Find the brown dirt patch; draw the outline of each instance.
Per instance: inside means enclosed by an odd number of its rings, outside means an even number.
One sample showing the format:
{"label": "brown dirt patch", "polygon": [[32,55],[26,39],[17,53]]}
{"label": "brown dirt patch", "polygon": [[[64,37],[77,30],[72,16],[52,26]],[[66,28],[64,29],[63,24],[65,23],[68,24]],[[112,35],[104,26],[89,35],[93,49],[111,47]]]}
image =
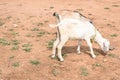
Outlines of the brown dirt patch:
{"label": "brown dirt patch", "polygon": [[[119,51],[120,47],[119,37],[120,31],[119,24],[120,26],[120,1],[118,0],[74,0],[76,1],[70,0],[65,0],[63,3],[63,0],[34,0],[36,1],[30,0],[1,0],[0,3],[0,80],[120,80],[120,55]],[[79,11],[87,17],[91,19],[96,27],[101,33],[104,37],[110,40],[112,46],[115,47],[115,50],[108,52],[111,53],[107,56],[102,55],[102,52],[99,47],[95,42],[94,45],[94,51],[100,54],[98,54],[96,59],[92,59],[88,53],[89,49],[85,42],[83,40],[82,45],[82,50],[81,48],[82,54],[79,54],[81,55],[76,54],[77,41],[76,40],[72,40],[68,41],[63,50],[66,56],[64,62],[60,62],[56,59],[52,59],[49,57],[52,53],[51,49],[48,49],[47,46],[48,42],[55,38],[56,29],[52,29],[48,27],[49,22],[50,23],[55,23],[56,19],[51,15],[55,11],[63,10],[66,9],[73,10],[77,10]]]}

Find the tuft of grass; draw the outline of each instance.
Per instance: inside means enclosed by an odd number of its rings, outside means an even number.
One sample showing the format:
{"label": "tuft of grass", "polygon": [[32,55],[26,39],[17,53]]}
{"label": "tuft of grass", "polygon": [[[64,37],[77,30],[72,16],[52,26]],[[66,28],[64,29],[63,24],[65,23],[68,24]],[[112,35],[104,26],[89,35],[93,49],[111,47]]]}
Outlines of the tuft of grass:
{"label": "tuft of grass", "polygon": [[33,65],[39,65],[41,63],[37,60],[30,60],[30,63]]}
{"label": "tuft of grass", "polygon": [[30,30],[32,31],[39,31],[39,28],[34,28],[32,29]]}
{"label": "tuft of grass", "polygon": [[102,67],[102,65],[98,63],[94,63],[96,64],[93,64],[93,66],[98,67]]}
{"label": "tuft of grass", "polygon": [[20,66],[19,62],[16,62],[11,65],[14,67],[19,67]]}
{"label": "tuft of grass", "polygon": [[0,20],[0,26],[3,26],[5,24],[2,20],[1,18]]}
{"label": "tuft of grass", "polygon": [[14,56],[10,56],[9,59],[14,59],[16,57]]}
{"label": "tuft of grass", "polygon": [[12,40],[12,42],[11,42],[13,45],[17,45],[21,43],[17,40]]}
{"label": "tuft of grass", "polygon": [[33,45],[29,43],[25,43],[27,44],[23,44],[22,47],[31,47]]}
{"label": "tuft of grass", "polygon": [[28,37],[32,37],[32,34],[29,33],[25,36]]}
{"label": "tuft of grass", "polygon": [[115,34],[113,34],[109,36],[113,37],[117,37],[119,35]]}
{"label": "tuft of grass", "polygon": [[17,40],[12,40],[11,43],[13,45],[11,49],[12,50],[18,50],[19,48],[18,44],[19,44],[21,43]]}
{"label": "tuft of grass", "polygon": [[52,34],[49,32],[47,32],[47,34]]}
{"label": "tuft of grass", "polygon": [[24,51],[29,52],[31,52],[32,47],[31,49],[32,44],[28,43],[27,44],[23,44],[22,46]]}
{"label": "tuft of grass", "polygon": [[52,69],[52,71],[51,71],[54,76],[56,76],[61,72],[59,70],[55,68],[56,69]]}
{"label": "tuft of grass", "polygon": [[8,19],[12,18],[12,16],[7,16],[6,19]]}
{"label": "tuft of grass", "polygon": [[41,22],[37,23],[37,26],[41,26],[45,25]]}
{"label": "tuft of grass", "polygon": [[89,74],[86,67],[82,67],[80,68],[81,72],[81,75],[85,76],[89,76],[87,75]]}
{"label": "tuft of grass", "polygon": [[48,42],[47,43],[47,48],[52,49],[54,41],[56,40],[54,39],[53,39]]}
{"label": "tuft of grass", "polygon": [[13,32],[12,30],[11,35],[15,36],[19,36],[19,33],[14,31]]}
{"label": "tuft of grass", "polygon": [[43,37],[41,36],[45,35],[46,32],[44,31],[42,31],[38,33],[37,36],[38,37]]}
{"label": "tuft of grass", "polygon": [[14,50],[18,50],[19,48],[19,46],[17,45],[15,45],[10,49]]}
{"label": "tuft of grass", "polygon": [[31,49],[33,48],[31,48],[25,47],[27,48],[22,49],[27,52],[31,52]]}
{"label": "tuft of grass", "polygon": [[108,55],[109,57],[116,58],[117,56],[115,54],[109,53]]}
{"label": "tuft of grass", "polygon": [[0,44],[3,45],[10,45],[10,42],[4,39],[5,38],[0,38]]}

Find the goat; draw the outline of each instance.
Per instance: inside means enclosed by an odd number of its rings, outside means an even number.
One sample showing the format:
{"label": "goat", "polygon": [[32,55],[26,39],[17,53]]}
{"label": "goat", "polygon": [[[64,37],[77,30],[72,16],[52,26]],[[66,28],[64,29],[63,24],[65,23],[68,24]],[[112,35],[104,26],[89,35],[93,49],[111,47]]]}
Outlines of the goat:
{"label": "goat", "polygon": [[[60,61],[64,61],[63,56],[62,58],[61,52],[62,48],[66,42],[70,39],[79,39],[77,40],[84,39],[86,41],[90,49],[90,51],[91,55],[94,59],[96,56],[93,51],[92,45],[92,41],[90,40],[93,40],[97,42],[100,46],[104,53],[107,53],[108,50],[109,52],[110,44],[109,40],[106,39],[102,37],[102,36],[99,32],[94,26],[93,24],[88,21],[84,21],[80,20],[82,21],[76,19],[64,18],[66,19],[62,19],[57,25],[48,25],[51,27],[57,27],[59,33],[57,34],[57,38],[53,45],[52,59],[53,58],[54,58],[56,54],[56,47],[58,51],[58,59],[59,57]],[[80,45],[79,46],[80,48]]]}
{"label": "goat", "polygon": [[[58,12],[54,12],[53,15],[54,16],[57,18],[57,22],[59,22],[63,19],[68,18],[77,19],[81,21],[88,21],[92,23],[92,21],[91,20],[87,18],[79,12],[77,11],[66,10],[62,10]],[[77,53],[80,53],[80,44],[81,44],[79,39],[78,42]]]}

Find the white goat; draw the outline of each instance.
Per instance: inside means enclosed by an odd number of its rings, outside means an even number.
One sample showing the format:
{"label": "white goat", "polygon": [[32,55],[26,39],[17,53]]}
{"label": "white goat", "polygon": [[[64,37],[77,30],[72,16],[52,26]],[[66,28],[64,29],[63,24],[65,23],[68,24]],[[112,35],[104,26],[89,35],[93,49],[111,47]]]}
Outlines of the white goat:
{"label": "white goat", "polygon": [[59,23],[56,25],[48,25],[51,27],[57,27],[58,31],[57,38],[53,45],[53,50],[52,57],[55,57],[56,53],[56,47],[58,51],[58,59],[59,57],[60,61],[64,61],[63,56],[62,58],[61,52],[62,48],[69,38],[70,39],[77,39],[81,40],[79,39],[84,39],[87,43],[90,49],[91,55],[94,59],[96,57],[93,51],[91,40],[95,40],[100,46],[102,50],[106,53],[108,51],[109,51],[110,44],[109,40],[106,39],[102,37],[100,33],[96,29],[89,21],[85,21],[74,19],[67,18],[62,20],[61,19],[60,23]]}
{"label": "white goat", "polygon": [[[53,15],[54,16],[56,17],[58,22],[59,22],[64,19],[66,18],[70,18],[75,19],[82,21],[90,21],[92,24],[92,21],[84,16],[79,12],[77,11],[66,10],[62,10],[58,12],[54,12]],[[77,53],[80,53],[80,44],[81,44],[79,39],[78,42]]]}

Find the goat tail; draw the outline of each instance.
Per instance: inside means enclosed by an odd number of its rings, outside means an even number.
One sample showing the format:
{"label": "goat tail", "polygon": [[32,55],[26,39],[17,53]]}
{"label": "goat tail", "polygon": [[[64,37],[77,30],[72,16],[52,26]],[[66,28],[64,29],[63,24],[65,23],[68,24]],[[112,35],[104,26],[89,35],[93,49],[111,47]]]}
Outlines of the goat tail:
{"label": "goat tail", "polygon": [[53,24],[49,24],[49,27],[54,28],[58,26],[59,25]]}
{"label": "goat tail", "polygon": [[54,11],[53,16],[57,17],[59,23],[62,19],[62,18],[56,11],[55,13]]}

